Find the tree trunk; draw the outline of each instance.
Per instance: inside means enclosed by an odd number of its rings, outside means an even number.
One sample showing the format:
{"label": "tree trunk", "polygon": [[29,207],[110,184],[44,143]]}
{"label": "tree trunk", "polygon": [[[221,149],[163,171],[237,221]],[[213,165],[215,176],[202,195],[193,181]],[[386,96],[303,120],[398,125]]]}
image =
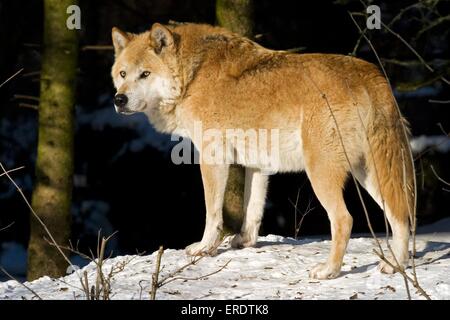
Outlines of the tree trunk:
{"label": "tree trunk", "polygon": [[[245,175],[245,168],[237,165],[232,165],[230,168],[228,181],[225,194],[223,211],[224,219],[224,233],[238,233],[241,227],[244,215],[244,197]],[[216,13],[217,23],[221,26],[226,28],[233,32],[237,33],[250,38],[253,36],[253,29],[254,25],[253,14],[254,9],[252,0],[216,0]]]}
{"label": "tree trunk", "polygon": [[[35,171],[36,179],[32,197],[32,206],[36,212],[47,226],[58,244],[67,245],[70,233],[71,217],[71,202],[73,167],[74,115],[75,84],[78,50],[77,30],[68,30],[66,25],[67,13],[67,7],[78,2],[73,0],[44,0],[44,39],[40,91],[38,145],[36,167]],[[28,280],[32,280],[45,275],[57,277],[65,274],[67,265],[65,261],[55,248],[49,245],[44,238],[49,239],[42,227],[32,215],[30,223],[31,232],[28,249]]]}
{"label": "tree trunk", "polygon": [[254,20],[253,18],[254,12],[253,0],[216,0],[216,13],[217,23],[221,26],[226,28],[234,32],[250,38],[253,36]]}

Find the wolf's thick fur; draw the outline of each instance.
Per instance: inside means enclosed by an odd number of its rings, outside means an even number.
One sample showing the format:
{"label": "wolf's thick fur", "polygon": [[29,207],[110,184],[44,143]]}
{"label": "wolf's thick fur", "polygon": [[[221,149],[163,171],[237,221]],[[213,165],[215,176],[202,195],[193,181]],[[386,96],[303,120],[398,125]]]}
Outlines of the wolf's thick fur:
{"label": "wolf's thick fur", "polygon": [[[200,120],[204,129],[279,129],[279,159],[271,162],[270,170],[280,172],[306,171],[318,199],[327,212],[331,224],[332,238],[331,252],[327,261],[313,268],[310,273],[313,278],[324,279],[338,277],[352,226],[352,218],[347,209],[343,196],[344,185],[352,170],[359,182],[385,211],[393,232],[393,248],[396,260],[403,266],[408,262],[409,215],[414,211],[413,166],[410,160],[409,148],[390,88],[386,80],[374,65],[353,57],[327,54],[296,54],[266,49],[252,41],[217,27],[193,24],[166,26],[155,24],[150,31],[137,35],[123,32],[115,28],[112,33],[116,60],[111,72],[118,95],[127,96],[127,102],[117,99],[117,110],[123,113],[144,112],[157,130],[167,133],[181,133],[191,138],[196,146],[193,124]],[[228,172],[228,164],[202,164],[200,166],[203,181],[207,213],[205,231],[201,241],[187,247],[187,253],[194,255],[208,252],[219,243],[222,229],[222,207]],[[244,149],[232,144],[232,151],[242,156],[238,162],[246,167],[245,205],[246,213],[241,232],[232,241],[234,247],[252,246],[256,242],[264,208],[268,179],[262,172],[263,164],[247,162]],[[381,263],[382,272],[393,272],[393,268]]]}

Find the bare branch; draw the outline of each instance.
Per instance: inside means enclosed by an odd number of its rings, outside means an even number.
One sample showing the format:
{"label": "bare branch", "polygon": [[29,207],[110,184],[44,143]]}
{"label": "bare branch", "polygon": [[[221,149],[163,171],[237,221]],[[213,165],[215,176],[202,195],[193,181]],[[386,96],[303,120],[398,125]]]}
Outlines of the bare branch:
{"label": "bare branch", "polygon": [[113,50],[113,46],[109,45],[86,45],[81,48],[82,51],[90,51],[88,50],[94,51],[92,50],[101,51],[111,51]]}
{"label": "bare branch", "polygon": [[18,283],[33,294],[34,296],[40,300],[43,300],[35,291],[23,283],[18,280],[10,274],[1,266],[0,267],[0,271],[1,271],[12,280],[16,281]]}
{"label": "bare branch", "polygon": [[32,109],[35,110],[39,110],[39,107],[36,105],[25,103],[19,103],[19,107]]}
{"label": "bare branch", "polygon": [[[419,60],[430,72],[435,73],[437,72],[422,58],[422,57],[405,39],[380,20],[378,20],[385,29],[400,40]],[[353,13],[348,12],[354,21],[354,16],[366,16],[362,13],[358,12],[351,12]],[[446,83],[446,84],[450,85],[450,81],[444,77],[439,75],[439,79]],[[360,33],[363,33],[361,29],[358,24],[358,28],[360,31]],[[380,62],[381,65],[381,58],[380,60],[378,56],[377,58]],[[364,34],[364,38],[368,40],[366,36]]]}
{"label": "bare branch", "polygon": [[0,227],[0,232],[5,230],[9,228],[16,223],[14,221],[12,222],[6,226],[1,228]]}
{"label": "bare branch", "polygon": [[[298,191],[295,204],[293,203],[291,199],[287,199],[294,208],[294,238],[297,239],[300,230],[304,220],[307,215],[315,209],[315,207],[311,207],[312,202],[312,198],[311,197],[309,201],[306,209],[304,213],[301,212],[298,208],[298,204],[299,196],[301,188]],[[301,221],[297,222],[297,214],[298,212],[301,216],[300,220]]]}
{"label": "bare branch", "polygon": [[41,73],[41,71],[34,71],[30,72],[22,74],[22,77],[28,77],[39,76]]}
{"label": "bare branch", "polygon": [[399,14],[398,14],[390,21],[389,26],[392,27],[397,21],[401,19],[404,14],[412,9],[421,9],[422,6],[423,8],[423,3],[421,2],[417,2],[404,8],[400,10]]}
{"label": "bare branch", "polygon": [[73,267],[73,265],[70,260],[64,253],[60,248],[57,243],[53,236],[45,224],[42,220],[37,214],[32,207],[22,190],[17,184],[11,177],[1,162],[0,163],[0,167],[3,171],[3,175],[4,173],[15,187],[25,202],[32,214],[34,216],[44,229],[47,234],[62,256],[66,261],[69,265]]}
{"label": "bare branch", "polygon": [[16,167],[18,168],[11,169],[6,172],[0,174],[0,178],[1,177],[6,174],[9,173],[7,174],[14,172],[25,168],[25,166],[20,166],[22,167]]}
{"label": "bare branch", "polygon": [[450,15],[445,16],[439,17],[433,21],[428,25],[419,31],[415,37],[415,40],[419,39],[423,34],[427,32],[431,29],[439,25],[440,24],[450,21]]}
{"label": "bare branch", "polygon": [[438,104],[450,104],[450,100],[434,100],[431,99],[430,98],[429,103]]}
{"label": "bare branch", "polygon": [[16,94],[12,97],[15,99],[21,99],[30,100],[38,102],[40,101],[40,98],[35,96],[25,95],[20,94]]}
{"label": "bare branch", "polygon": [[[412,67],[423,66],[423,64],[418,60],[402,60],[394,59],[382,58],[381,60],[385,63],[397,65],[404,67]],[[450,63],[450,60],[435,59],[428,62],[426,63],[429,64],[433,64],[444,63],[442,64]]]}
{"label": "bare branch", "polygon": [[[110,300],[112,292],[112,280],[115,275],[123,271],[128,264],[141,254],[119,262],[111,266],[111,268],[106,275],[104,271],[104,263],[111,258],[111,254],[107,257],[105,257],[106,246],[108,242],[117,232],[117,231],[107,237],[101,237],[101,230],[99,230],[96,251],[97,259],[90,248],[90,256],[81,252],[70,243],[69,246],[57,246],[61,249],[66,250],[94,263],[96,267],[95,278],[95,285],[90,285],[86,270],[83,272],[83,276],[80,280],[82,288],[76,288],[83,292],[87,300]],[[55,246],[54,244],[45,239],[50,245]]]}
{"label": "bare branch", "polygon": [[213,275],[214,275],[220,272],[228,266],[228,264],[233,260],[229,259],[224,265],[218,269],[217,270],[205,275],[202,275],[198,277],[191,277],[193,278],[185,277],[175,277],[168,280],[164,283],[164,285],[177,280],[194,281],[201,280]]}
{"label": "bare branch", "polygon": [[24,70],[24,68],[22,68],[19,70],[7,79],[2,83],[0,84],[0,88],[8,82],[14,78]]}
{"label": "bare branch", "polygon": [[450,186],[450,183],[446,181],[438,175],[433,166],[434,165],[429,166],[431,167],[433,173],[439,181],[443,183],[448,186]]}
{"label": "bare branch", "polygon": [[351,54],[351,56],[356,56],[356,54],[359,48],[361,41],[363,38],[363,33],[364,35],[367,31],[367,26],[360,35],[357,41]]}
{"label": "bare branch", "polygon": [[159,286],[159,281],[158,281],[160,270],[161,259],[164,252],[163,246],[160,246],[157,256],[155,271],[153,275],[152,276],[152,285],[150,294],[150,298],[151,300],[155,300],[156,296],[156,292]]}

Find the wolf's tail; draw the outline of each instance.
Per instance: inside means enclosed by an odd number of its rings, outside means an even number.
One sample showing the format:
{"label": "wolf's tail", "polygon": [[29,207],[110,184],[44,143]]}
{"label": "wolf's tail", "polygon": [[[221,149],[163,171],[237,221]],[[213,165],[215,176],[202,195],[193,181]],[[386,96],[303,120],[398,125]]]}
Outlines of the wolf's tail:
{"label": "wolf's tail", "polygon": [[405,264],[408,260],[408,242],[411,226],[415,225],[416,207],[416,183],[413,159],[409,142],[410,134],[407,121],[403,118],[398,110],[393,96],[388,97],[384,96],[380,99],[373,99],[374,103],[370,116],[369,127],[367,128],[368,144],[365,151],[366,167],[366,174],[365,187],[384,211],[392,229],[394,243],[393,247],[396,258],[400,264]]}

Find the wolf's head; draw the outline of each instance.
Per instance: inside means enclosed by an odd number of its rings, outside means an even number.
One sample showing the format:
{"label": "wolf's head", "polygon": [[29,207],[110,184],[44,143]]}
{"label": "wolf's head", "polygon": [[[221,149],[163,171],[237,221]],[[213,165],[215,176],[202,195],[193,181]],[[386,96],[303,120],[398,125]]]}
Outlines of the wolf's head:
{"label": "wolf's head", "polygon": [[114,100],[116,111],[123,114],[131,114],[137,112],[153,113],[160,106],[161,102],[174,99],[177,93],[177,85],[173,73],[170,67],[174,62],[176,50],[174,37],[169,29],[159,24],[154,24],[151,30],[138,35],[124,32],[116,28],[112,28],[112,36],[115,53],[115,62],[112,68],[112,76],[115,87],[117,90]]}

